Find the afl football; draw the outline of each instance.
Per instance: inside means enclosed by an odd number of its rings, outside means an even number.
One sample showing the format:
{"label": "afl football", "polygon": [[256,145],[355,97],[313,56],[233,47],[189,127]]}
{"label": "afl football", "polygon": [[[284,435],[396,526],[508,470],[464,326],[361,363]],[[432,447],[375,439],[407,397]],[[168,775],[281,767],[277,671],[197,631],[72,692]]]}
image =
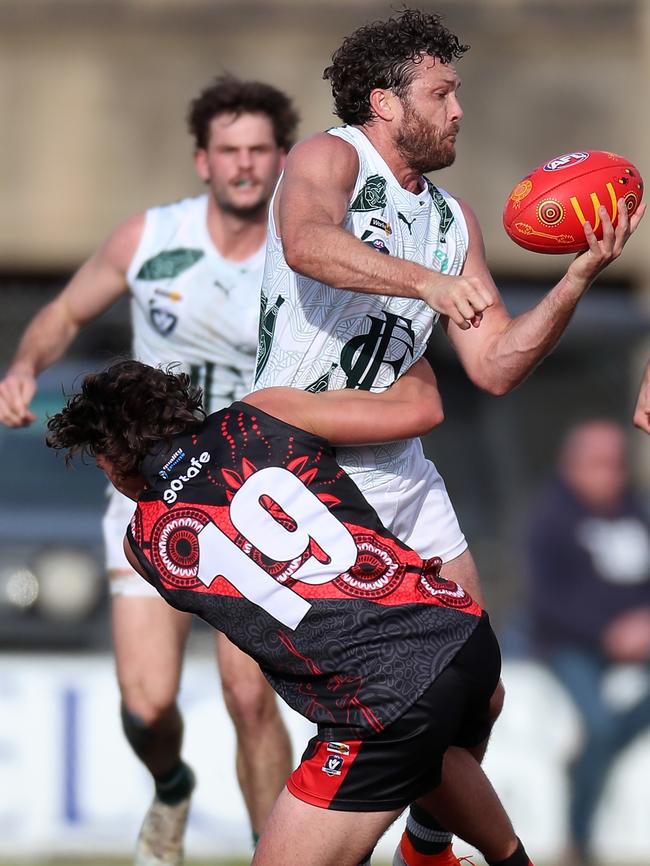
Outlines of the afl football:
{"label": "afl football", "polygon": [[549,254],[576,253],[589,249],[582,226],[589,221],[598,239],[602,239],[602,224],[599,212],[601,205],[605,207],[615,227],[618,216],[618,200],[622,198],[631,216],[642,201],[643,182],[639,172],[633,164],[623,157],[606,151],[590,151],[584,150],[565,154],[554,158],[538,167],[518,183],[512,191],[504,207],[503,222],[507,234],[515,243],[528,250]]}

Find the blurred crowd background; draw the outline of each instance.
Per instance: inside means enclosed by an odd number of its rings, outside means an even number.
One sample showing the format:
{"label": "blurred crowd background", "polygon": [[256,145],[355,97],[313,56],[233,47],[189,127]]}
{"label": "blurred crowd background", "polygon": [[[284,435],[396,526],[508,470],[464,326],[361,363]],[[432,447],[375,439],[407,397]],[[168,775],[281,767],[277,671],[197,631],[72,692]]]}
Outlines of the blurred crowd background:
{"label": "blurred crowd background", "polygon": [[[342,37],[364,21],[391,13],[396,4],[363,0],[0,0],[0,109],[2,113],[0,239],[0,369],[8,363],[22,328],[120,219],[150,206],[200,192],[184,121],[188,102],[211,78],[223,71],[276,84],[294,98],[302,115],[301,136],[334,125],[329,89],[321,73]],[[559,447],[570,428],[591,418],[609,418],[623,426],[629,450],[629,479],[642,510],[650,505],[650,440],[630,425],[642,367],[650,354],[650,256],[647,218],[625,253],[582,302],[561,344],[525,384],[508,397],[494,398],[478,392],[466,379],[442,334],[434,332],[430,352],[446,407],[446,422],[427,439],[426,450],[441,470],[480,567],[492,616],[512,662],[514,688],[508,702],[538,707],[540,691],[557,701],[557,716],[546,726],[569,731],[551,743],[559,767],[580,741],[580,727],[563,694],[536,668],[538,690],[520,665],[530,652],[528,530],[533,503],[554,469]],[[474,206],[484,231],[491,270],[513,315],[532,305],[561,276],[566,260],[522,251],[507,238],[501,226],[501,210],[514,184],[539,163],[573,150],[600,149],[621,153],[650,175],[650,3],[645,0],[441,0],[417,5],[444,13],[447,23],[472,49],[457,66],[464,82],[459,96],[465,112],[454,165],[435,181]],[[0,429],[0,704],[0,774],[22,772],[21,753],[11,732],[34,725],[15,713],[39,713],[38,688],[26,703],[14,699],[21,688],[16,672],[30,672],[29,659],[59,658],[71,678],[91,658],[108,658],[110,640],[101,559],[100,520],[104,504],[104,482],[93,466],[68,471],[43,445],[43,418],[61,404],[61,388],[129,348],[128,303],[121,303],[82,333],[67,359],[44,374],[35,408],[40,423],[19,432]],[[546,849],[551,857],[565,835],[569,794],[550,780],[549,814],[521,807],[522,820],[539,820],[557,842]],[[0,848],[30,854],[30,840],[19,835],[20,809],[0,793]],[[68,776],[42,814],[59,811],[72,827],[82,810],[67,787]],[[519,716],[506,716],[504,727],[512,741],[521,735]],[[64,700],[63,744],[75,715]],[[506,773],[495,757],[493,770],[510,797]],[[34,831],[32,850],[47,848],[46,834]],[[650,793],[647,782],[639,795],[647,810]],[[193,651],[201,658],[203,646],[199,629]],[[644,739],[644,759],[650,765],[650,740]],[[643,580],[650,580],[650,557]]]}

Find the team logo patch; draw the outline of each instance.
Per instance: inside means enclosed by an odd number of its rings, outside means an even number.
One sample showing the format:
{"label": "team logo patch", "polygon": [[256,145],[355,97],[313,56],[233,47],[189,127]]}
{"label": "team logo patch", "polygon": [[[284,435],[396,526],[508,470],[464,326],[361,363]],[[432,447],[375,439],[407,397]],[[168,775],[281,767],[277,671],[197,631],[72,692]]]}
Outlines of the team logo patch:
{"label": "team logo patch", "polygon": [[345,743],[335,742],[327,742],[327,751],[330,752],[341,755],[350,755],[350,749],[349,745]]}
{"label": "team logo patch", "polygon": [[384,254],[389,255],[390,253],[384,241],[378,238],[375,239],[364,241],[366,244],[379,252]]}
{"label": "team logo patch", "polygon": [[584,161],[589,158],[589,154],[585,152],[575,152],[556,157],[548,162],[543,166],[543,170],[547,172],[557,171],[572,166],[574,166]]}
{"label": "team logo patch", "polygon": [[344,762],[344,758],[339,755],[328,755],[322,767],[322,771],[329,776],[340,776]]}
{"label": "team logo patch", "polygon": [[176,588],[188,589],[202,585],[198,577],[199,563],[199,545],[198,534],[209,521],[208,515],[196,509],[186,508],[172,510],[158,519],[154,525],[151,536],[151,554],[154,567],[161,576],[164,582]]}
{"label": "team logo patch", "polygon": [[166,279],[172,279],[191,267],[197,262],[204,257],[205,253],[201,249],[181,248],[170,250],[164,250],[145,261],[138,272],[136,279],[147,281],[154,281]]}
{"label": "team logo patch", "polygon": [[178,317],[169,311],[162,308],[152,307],[150,310],[150,321],[155,330],[163,336],[167,336],[172,333],[178,321]]}
{"label": "team logo patch", "polygon": [[386,192],[387,182],[385,178],[379,175],[373,175],[368,177],[363,187],[348,208],[350,212],[366,212],[376,210],[380,210],[385,207],[387,200]]}
{"label": "team logo patch", "polygon": [[414,357],[416,335],[411,320],[382,310],[379,316],[368,315],[368,332],[361,333],[347,341],[341,350],[340,363],[341,370],[347,377],[345,387],[369,390],[378,378],[382,365],[386,364],[392,368],[395,380],[399,375],[406,360]]}

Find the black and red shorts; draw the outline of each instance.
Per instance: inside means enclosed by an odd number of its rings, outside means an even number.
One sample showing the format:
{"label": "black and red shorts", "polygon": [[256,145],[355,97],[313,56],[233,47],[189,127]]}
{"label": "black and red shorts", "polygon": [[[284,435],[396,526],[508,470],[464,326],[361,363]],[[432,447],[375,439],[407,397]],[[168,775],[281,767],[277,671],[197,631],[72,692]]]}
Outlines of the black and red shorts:
{"label": "black and red shorts", "polygon": [[325,739],[321,732],[310,740],[299,766],[288,779],[287,788],[297,798],[318,807],[343,811],[387,811],[404,807],[440,783],[443,754],[449,746],[474,747],[488,737],[491,727],[489,703],[500,676],[501,658],[497,640],[485,615],[461,650],[414,705],[383,732],[361,740],[345,739]]}

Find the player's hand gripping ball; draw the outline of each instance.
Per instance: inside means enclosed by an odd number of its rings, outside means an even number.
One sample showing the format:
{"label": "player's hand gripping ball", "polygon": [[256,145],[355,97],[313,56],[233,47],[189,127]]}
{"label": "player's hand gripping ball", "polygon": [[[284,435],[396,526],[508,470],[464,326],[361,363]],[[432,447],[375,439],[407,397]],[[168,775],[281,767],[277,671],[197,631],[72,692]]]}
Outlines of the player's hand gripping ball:
{"label": "player's hand gripping ball", "polygon": [[629,215],[633,214],[641,203],[643,192],[643,181],[636,167],[623,157],[604,151],[581,151],[558,156],[535,169],[514,188],[505,205],[503,216],[503,222],[506,232],[515,243],[528,250],[551,254],[584,252],[588,247],[583,228],[584,222],[589,220],[598,240],[602,239],[602,224],[599,214],[600,205],[605,206],[615,227],[618,219],[618,199],[624,199]]}

